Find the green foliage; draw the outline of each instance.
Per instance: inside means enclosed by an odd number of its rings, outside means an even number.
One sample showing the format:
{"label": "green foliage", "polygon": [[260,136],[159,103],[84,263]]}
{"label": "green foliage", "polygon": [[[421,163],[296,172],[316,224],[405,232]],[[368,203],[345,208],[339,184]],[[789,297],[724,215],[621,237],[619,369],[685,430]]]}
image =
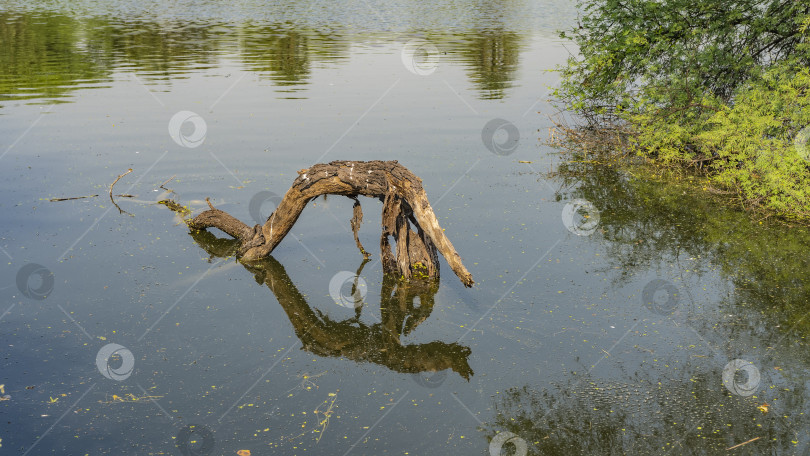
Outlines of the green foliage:
{"label": "green foliage", "polygon": [[745,207],[762,209],[790,218],[810,218],[810,148],[804,148],[807,138],[799,134],[810,122],[810,48],[807,41],[810,30],[810,3],[787,0],[727,0],[712,2],[629,0],[587,0],[580,5],[584,12],[580,27],[562,36],[572,38],[580,47],[580,56],[572,57],[562,69],[563,83],[555,95],[585,120],[590,129],[622,127],[632,151],[667,166],[684,166],[707,173],[712,185],[736,195]]}

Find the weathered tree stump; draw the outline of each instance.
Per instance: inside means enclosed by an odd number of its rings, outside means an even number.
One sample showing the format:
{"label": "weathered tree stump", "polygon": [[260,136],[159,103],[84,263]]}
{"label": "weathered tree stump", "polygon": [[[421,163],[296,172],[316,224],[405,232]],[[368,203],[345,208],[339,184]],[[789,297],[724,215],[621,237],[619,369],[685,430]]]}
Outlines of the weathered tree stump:
{"label": "weathered tree stump", "polygon": [[[246,262],[267,258],[292,228],[309,201],[319,196],[328,194],[343,195],[355,200],[353,217],[351,223],[356,243],[364,257],[368,255],[358,238],[358,229],[363,216],[357,196],[377,198],[383,202],[382,219],[382,232],[380,240],[381,258],[384,272],[397,274],[407,279],[414,277],[439,278],[438,252],[443,255],[451,268],[465,286],[470,287],[474,282],[471,275],[463,265],[460,257],[438,223],[419,178],[396,161],[334,161],[327,164],[320,164],[298,171],[299,175],[276,208],[263,225],[248,226],[225,212],[211,206],[188,223],[191,229],[202,230],[211,227],[217,228],[238,240],[240,245],[237,255]],[[397,246],[393,253],[389,238],[393,238]]]}

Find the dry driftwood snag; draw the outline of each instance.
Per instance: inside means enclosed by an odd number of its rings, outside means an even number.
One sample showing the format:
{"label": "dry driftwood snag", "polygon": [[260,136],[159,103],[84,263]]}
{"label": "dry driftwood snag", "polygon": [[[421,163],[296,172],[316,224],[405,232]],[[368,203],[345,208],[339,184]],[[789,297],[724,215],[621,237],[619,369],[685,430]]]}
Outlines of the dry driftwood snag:
{"label": "dry driftwood snag", "polygon": [[[238,255],[244,262],[267,258],[292,228],[309,201],[321,195],[343,195],[355,200],[354,213],[351,223],[356,242],[362,253],[367,256],[356,234],[363,216],[357,196],[365,196],[380,199],[383,203],[380,245],[383,270],[387,273],[395,273],[407,279],[414,277],[439,278],[438,252],[442,254],[451,268],[465,286],[470,287],[474,282],[453,246],[442,230],[430,205],[420,179],[396,161],[334,161],[326,164],[317,164],[301,171],[275,210],[262,225],[249,226],[226,213],[212,206],[189,222],[189,228],[201,230],[211,227],[219,229],[241,242]],[[389,238],[395,240],[395,251],[393,253]]]}

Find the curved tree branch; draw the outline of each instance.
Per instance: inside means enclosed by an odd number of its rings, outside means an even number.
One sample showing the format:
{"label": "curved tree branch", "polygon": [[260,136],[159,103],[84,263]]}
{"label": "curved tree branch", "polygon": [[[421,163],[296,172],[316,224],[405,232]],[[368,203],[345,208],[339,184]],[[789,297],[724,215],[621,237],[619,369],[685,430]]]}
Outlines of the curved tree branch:
{"label": "curved tree branch", "polygon": [[[439,278],[438,252],[443,255],[451,268],[466,287],[472,286],[474,282],[458,254],[440,226],[427,198],[420,179],[396,161],[334,161],[326,164],[318,164],[298,172],[298,176],[277,207],[264,224],[251,228],[224,212],[213,208],[202,213],[189,222],[189,228],[201,230],[211,227],[218,228],[240,241],[239,255],[243,261],[253,261],[267,258],[289,232],[310,200],[325,194],[343,195],[356,200],[360,195],[383,200],[381,251],[383,268],[386,273],[395,273],[405,278],[424,276],[432,278]],[[359,202],[352,220],[359,224]],[[389,236],[396,242],[396,254],[392,253]]]}

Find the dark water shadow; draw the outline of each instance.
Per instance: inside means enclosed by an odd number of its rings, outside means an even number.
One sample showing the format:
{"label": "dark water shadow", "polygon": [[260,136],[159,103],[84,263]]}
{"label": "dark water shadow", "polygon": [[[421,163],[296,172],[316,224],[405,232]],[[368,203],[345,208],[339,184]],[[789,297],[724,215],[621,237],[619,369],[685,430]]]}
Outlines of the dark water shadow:
{"label": "dark water shadow", "polygon": [[[337,321],[310,305],[289,276],[282,264],[270,257],[264,261],[243,266],[254,275],[256,282],[269,288],[287,315],[305,350],[320,356],[344,358],[359,362],[369,362],[383,366],[393,371],[404,373],[438,372],[450,369],[468,381],[474,373],[469,364],[470,348],[461,344],[438,341],[415,344],[406,344],[401,340],[428,319],[433,309],[435,295],[440,287],[438,281],[415,281],[405,282],[391,276],[384,275],[380,295],[381,322],[368,324],[360,320],[361,307],[356,308],[354,317]],[[236,241],[217,237],[208,231],[191,231],[191,237],[212,257],[225,257],[233,255],[237,247]],[[357,275],[362,271],[365,261],[359,268]]]}

